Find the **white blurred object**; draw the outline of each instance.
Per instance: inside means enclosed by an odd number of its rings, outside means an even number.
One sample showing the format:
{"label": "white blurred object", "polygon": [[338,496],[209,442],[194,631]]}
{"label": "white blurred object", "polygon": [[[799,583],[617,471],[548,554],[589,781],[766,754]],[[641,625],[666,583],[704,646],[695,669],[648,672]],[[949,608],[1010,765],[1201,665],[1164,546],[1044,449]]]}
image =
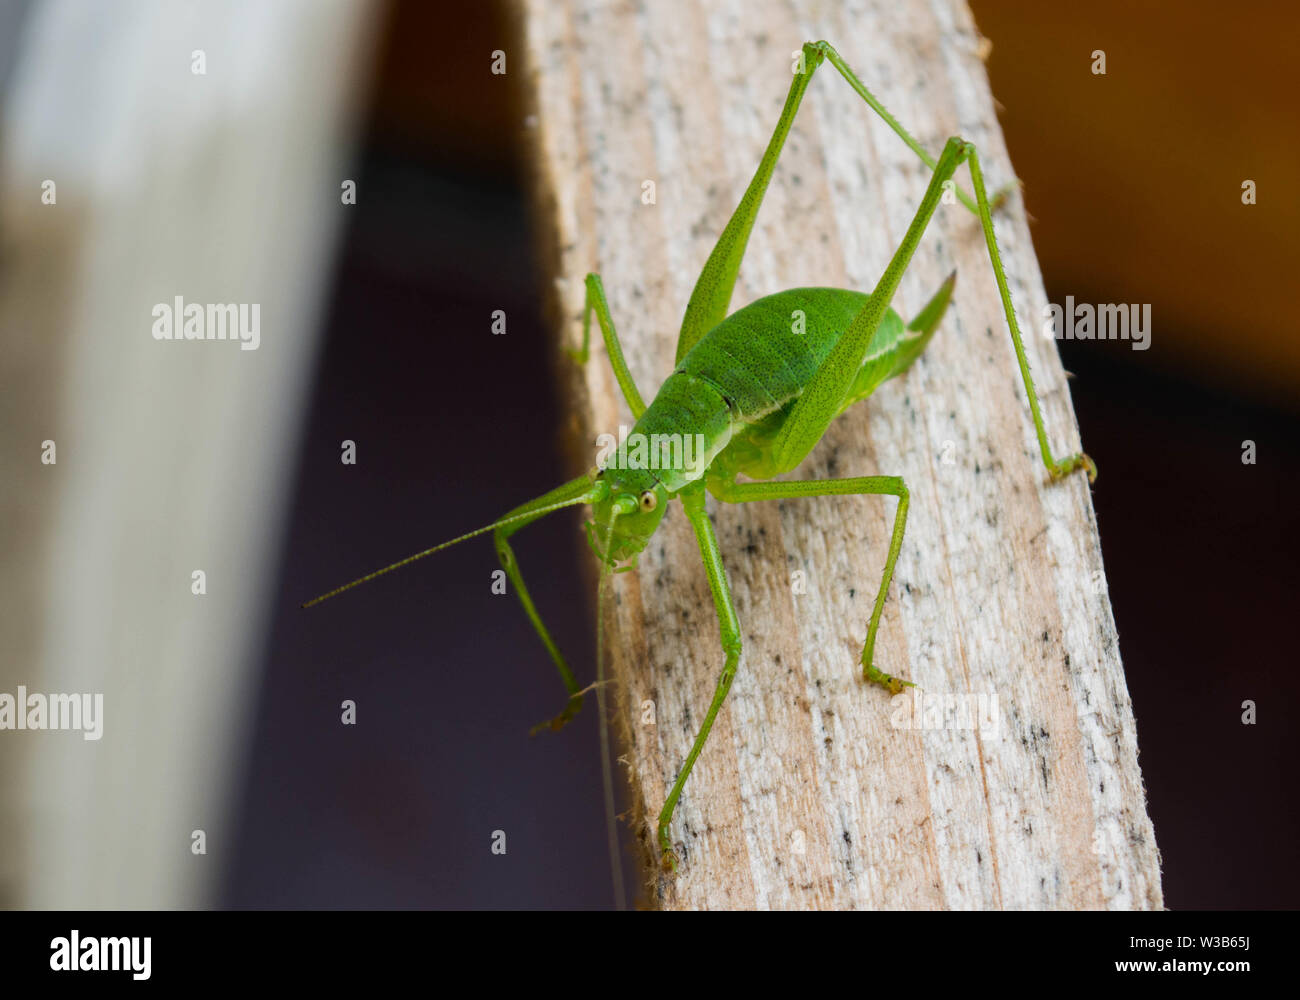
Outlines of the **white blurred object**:
{"label": "white blurred object", "polygon": [[[267,627],[270,584],[296,462],[293,453],[338,232],[351,131],[378,21],[374,4],[357,0],[88,3],[64,0],[30,8],[5,97],[0,192],[8,273],[0,290],[0,351],[15,418],[0,431],[15,520],[6,519],[5,551],[15,554],[0,584],[26,600],[32,614],[11,612],[0,644],[0,690],[104,693],[104,736],[97,743],[70,732],[0,732],[0,871],[9,905],[48,908],[189,907],[209,904],[231,846],[232,778],[242,769],[257,689],[250,671]],[[153,306],[180,297],[195,303],[260,303],[261,341],[257,351],[218,341],[159,342],[151,334]],[[57,441],[57,466],[39,464],[42,438]],[[206,572],[207,596],[191,595],[192,571]],[[57,183],[57,205],[40,203],[44,180]],[[206,833],[206,857],[190,852],[194,830]],[[206,73],[192,73],[193,51],[203,50]]]}

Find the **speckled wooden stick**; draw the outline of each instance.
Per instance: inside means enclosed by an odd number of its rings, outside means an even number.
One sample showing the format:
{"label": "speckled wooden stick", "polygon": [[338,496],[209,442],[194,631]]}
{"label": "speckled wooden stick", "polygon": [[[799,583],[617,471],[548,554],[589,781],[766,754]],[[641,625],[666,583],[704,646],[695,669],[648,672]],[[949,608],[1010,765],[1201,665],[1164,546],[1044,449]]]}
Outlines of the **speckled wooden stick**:
{"label": "speckled wooden stick", "polygon": [[[678,807],[672,830],[685,862],[675,877],[648,863],[643,902],[666,908],[1159,908],[1159,855],[1145,807],[1136,738],[1086,477],[1048,485],[979,224],[961,205],[941,206],[894,302],[905,317],[956,267],[956,301],[917,365],[838,420],[796,476],[902,475],[912,490],[908,529],[876,648],[876,665],[920,685],[898,699],[862,682],[858,657],[890,535],[893,499],[849,497],[718,507],[715,520],[744,633],[739,675]],[[741,0],[647,4],[529,0],[521,8],[535,140],[533,164],[565,343],[578,343],[585,273],[600,271],[633,375],[649,395],[670,372],[680,320],[696,276],[758,162],[786,95],[793,54],[805,40],[825,38],[933,155],[956,133],[977,144],[991,189],[1015,176],[998,128],[973,19],[959,0],[816,4]],[[914,215],[928,172],[829,66],[814,78],[778,167],[742,267],[732,309],[779,289],[822,284],[870,291]],[[638,838],[653,861],[655,817],[697,730],[723,662],[703,568],[686,519],[674,509],[641,559],[639,571],[615,577],[610,643]],[[1055,343],[1040,336],[1046,298],[1020,199],[1014,197],[994,221],[1056,454],[1078,450],[1078,433]],[[567,383],[584,438],[631,423],[602,347]]]}

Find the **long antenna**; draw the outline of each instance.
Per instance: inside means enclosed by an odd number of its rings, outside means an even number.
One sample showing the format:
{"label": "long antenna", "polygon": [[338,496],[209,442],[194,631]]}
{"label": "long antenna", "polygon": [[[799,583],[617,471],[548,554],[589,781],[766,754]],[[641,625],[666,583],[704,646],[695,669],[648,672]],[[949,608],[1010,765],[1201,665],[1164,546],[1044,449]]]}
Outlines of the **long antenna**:
{"label": "long antenna", "polygon": [[308,608],[362,584],[464,541],[478,536],[518,520],[536,518],[560,509],[590,502],[596,498],[594,493],[585,493],[579,497],[502,518],[490,524],[413,555],[363,576],[303,603],[301,607]]}
{"label": "long antenna", "polygon": [[[626,898],[617,831],[610,748],[609,728],[605,696],[603,644],[604,620],[604,600],[607,582],[610,578],[611,563],[603,561],[598,584],[596,653],[597,663],[597,680],[596,687],[601,751],[602,779],[606,810],[607,837],[616,908],[620,911],[626,911]],[[609,553],[612,540],[614,520],[619,515],[616,507],[612,512],[605,535],[604,553]]]}

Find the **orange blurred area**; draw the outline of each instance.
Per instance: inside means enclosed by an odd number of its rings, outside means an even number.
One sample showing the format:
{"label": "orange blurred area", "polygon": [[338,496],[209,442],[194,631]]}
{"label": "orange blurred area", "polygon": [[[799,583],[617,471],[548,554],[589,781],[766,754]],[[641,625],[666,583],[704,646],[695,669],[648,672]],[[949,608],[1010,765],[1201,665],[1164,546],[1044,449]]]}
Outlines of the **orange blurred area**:
{"label": "orange blurred area", "polygon": [[[1300,218],[1296,188],[1300,151],[1295,102],[1300,90],[1300,8],[1293,4],[1187,2],[1172,7],[1103,0],[1085,5],[972,0],[979,30],[994,43],[987,65],[1005,136],[1032,216],[1035,246],[1053,302],[1071,293],[1078,301],[1152,303],[1152,349],[1132,359],[1250,397],[1293,408],[1300,389],[1300,320],[1294,307],[1295,247]],[[1243,181],[1255,181],[1257,204],[1243,205]],[[1105,51],[1105,76],[1092,73],[1094,50]]]}

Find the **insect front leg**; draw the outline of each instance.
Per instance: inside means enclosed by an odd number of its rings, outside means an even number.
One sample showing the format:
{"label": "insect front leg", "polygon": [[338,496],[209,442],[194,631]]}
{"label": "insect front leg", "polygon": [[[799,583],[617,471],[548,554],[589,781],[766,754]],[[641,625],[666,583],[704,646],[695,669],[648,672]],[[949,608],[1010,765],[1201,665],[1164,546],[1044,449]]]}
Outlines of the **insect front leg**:
{"label": "insect front leg", "polygon": [[809,480],[760,483],[711,482],[710,488],[721,501],[732,503],[855,494],[890,495],[898,498],[891,541],[880,585],[869,621],[861,659],[864,679],[887,688],[893,694],[900,693],[904,687],[913,684],[879,670],[874,663],[874,647],[878,628],[904,535],[909,502],[908,490],[902,478],[891,476],[874,476],[826,480]]}
{"label": "insect front leg", "polygon": [[705,511],[705,494],[701,483],[679,493],[688,519],[694,531],[704,564],[720,627],[721,645],[726,659],[711,703],[698,734],[658,817],[658,838],[664,865],[676,870],[676,859],[669,834],[669,827],[678,799],[695,763],[707,740],[713,723],[734,679],[742,649],[740,628],[715,533]]}
{"label": "insect front leg", "polygon": [[583,701],[577,681],[537,611],[523,579],[509,539],[517,531],[548,513],[555,504],[574,499],[591,490],[592,480],[587,476],[582,476],[511,511],[506,517],[528,514],[537,510],[536,517],[524,517],[497,528],[494,532],[494,542],[498,557],[526,613],[556,666],[569,695],[565,708],[553,718],[532,728],[532,734],[543,728],[559,730],[573,718],[580,709]]}

